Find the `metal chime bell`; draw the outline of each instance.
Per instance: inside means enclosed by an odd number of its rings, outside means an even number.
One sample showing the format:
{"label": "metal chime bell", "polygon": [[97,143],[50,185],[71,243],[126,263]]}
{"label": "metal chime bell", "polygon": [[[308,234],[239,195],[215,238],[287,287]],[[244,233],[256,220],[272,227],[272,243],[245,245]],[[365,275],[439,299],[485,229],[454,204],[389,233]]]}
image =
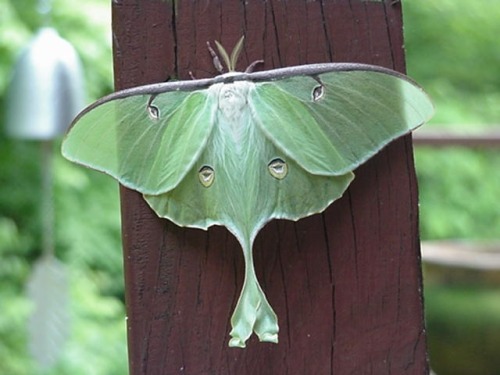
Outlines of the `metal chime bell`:
{"label": "metal chime bell", "polygon": [[77,55],[71,44],[59,36],[55,29],[48,27],[42,27],[21,54],[16,64],[8,92],[6,109],[7,113],[7,134],[15,138],[39,140],[50,140],[63,134],[73,118],[82,107],[83,99],[83,90],[81,66]]}

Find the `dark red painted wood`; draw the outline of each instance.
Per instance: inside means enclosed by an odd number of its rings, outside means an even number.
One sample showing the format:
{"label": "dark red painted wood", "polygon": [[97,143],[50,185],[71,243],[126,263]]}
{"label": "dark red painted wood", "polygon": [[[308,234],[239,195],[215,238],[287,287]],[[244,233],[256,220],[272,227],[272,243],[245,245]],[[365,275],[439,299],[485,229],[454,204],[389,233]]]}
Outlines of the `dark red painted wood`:
{"label": "dark red painted wood", "polygon": [[[273,221],[258,236],[255,247],[256,269],[264,290],[280,318],[280,343],[276,345],[250,340],[246,350],[228,348],[229,320],[242,284],[243,262],[238,242],[223,228],[217,227],[207,231],[180,228],[156,217],[137,192],[121,189],[130,367],[132,375],[189,374],[426,374],[427,366],[421,292],[417,192],[410,136],[393,143],[356,172],[356,179],[345,196],[324,213],[297,222]],[[190,70],[197,78],[213,76],[215,72],[206,48],[206,41],[220,40],[229,50],[242,34],[246,34],[245,49],[238,68],[243,69],[253,60],[264,59],[266,68],[330,61],[352,61],[377,64],[404,71],[401,11],[400,3],[353,0],[307,1],[302,0],[200,1],[157,1],[118,0],[113,2],[116,89],[165,80],[170,76],[188,79]]]}

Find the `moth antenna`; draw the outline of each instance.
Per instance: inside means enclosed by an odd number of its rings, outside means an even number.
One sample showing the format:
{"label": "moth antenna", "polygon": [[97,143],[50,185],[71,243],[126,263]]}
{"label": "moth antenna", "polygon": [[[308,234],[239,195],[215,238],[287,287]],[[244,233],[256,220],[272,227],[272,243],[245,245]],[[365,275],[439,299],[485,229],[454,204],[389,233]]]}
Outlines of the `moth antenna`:
{"label": "moth antenna", "polygon": [[245,73],[251,73],[253,72],[255,67],[260,64],[264,64],[264,60],[255,60],[246,68]]}
{"label": "moth antenna", "polygon": [[231,53],[229,70],[231,71],[235,71],[236,69],[236,65],[242,50],[243,46],[244,39],[244,35],[240,37],[240,38],[233,49]]}
{"label": "moth antenna", "polygon": [[218,50],[219,54],[222,58],[226,66],[229,71],[232,71],[231,62],[229,56],[226,51],[224,47],[216,40],[214,41]]}
{"label": "moth antenna", "polygon": [[206,42],[208,50],[212,58],[214,67],[219,73],[223,73],[224,72],[224,68],[221,62],[220,61],[219,57],[215,51],[211,46],[209,42],[208,41]]}

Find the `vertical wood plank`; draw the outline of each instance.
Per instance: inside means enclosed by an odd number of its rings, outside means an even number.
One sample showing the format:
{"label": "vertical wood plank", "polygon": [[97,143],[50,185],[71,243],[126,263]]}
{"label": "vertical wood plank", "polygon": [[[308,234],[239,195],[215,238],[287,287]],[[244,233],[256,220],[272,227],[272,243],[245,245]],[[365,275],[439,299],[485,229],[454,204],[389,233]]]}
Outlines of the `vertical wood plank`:
{"label": "vertical wood plank", "polygon": [[[187,374],[426,374],[427,366],[421,292],[417,192],[410,136],[393,143],[356,171],[356,178],[346,195],[321,214],[297,222],[277,221],[270,222],[258,237],[254,248],[257,274],[270,302],[278,314],[280,325],[280,343],[276,345],[250,340],[245,350],[228,348],[229,320],[242,286],[244,261],[238,243],[224,228],[213,228],[208,231],[180,228],[156,217],[138,193],[122,188],[121,196],[130,365],[131,375]],[[243,33],[246,37],[244,53],[239,63],[240,70],[256,59],[265,59],[264,68],[330,61],[353,61],[377,64],[404,71],[401,11],[400,3],[353,0],[307,1],[301,0],[205,1],[115,0],[113,4],[113,20],[115,79],[117,89],[166,80],[169,76],[188,80],[190,71],[198,78],[216,75],[206,48],[206,41],[220,40],[229,50]]]}

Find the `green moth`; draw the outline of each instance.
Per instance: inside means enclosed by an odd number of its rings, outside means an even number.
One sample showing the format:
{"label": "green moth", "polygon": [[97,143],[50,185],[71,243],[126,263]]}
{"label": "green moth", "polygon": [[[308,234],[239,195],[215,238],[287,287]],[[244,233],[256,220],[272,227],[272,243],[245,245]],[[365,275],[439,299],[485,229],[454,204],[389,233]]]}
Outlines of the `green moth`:
{"label": "green moth", "polygon": [[297,220],[324,210],[344,193],[354,177],[354,170],[394,139],[410,132],[428,120],[434,111],[428,97],[418,85],[402,74],[377,66],[348,63],[332,63],[305,65],[258,72],[235,72],[234,68],[243,43],[241,39],[230,56],[216,43],[229,72],[212,78],[154,84],[123,90],[100,99],[81,112],[74,121],[63,142],[62,153],[69,160],[111,175],[126,187],[139,191],[158,216],[169,219],[178,225],[206,229],[213,225],[223,225],[237,238],[242,247],[246,267],[243,287],[231,321],[230,346],[243,347],[254,331],[261,341],[278,343],[278,320],[258,282],[253,266],[252,244],[260,229],[273,218]]}

